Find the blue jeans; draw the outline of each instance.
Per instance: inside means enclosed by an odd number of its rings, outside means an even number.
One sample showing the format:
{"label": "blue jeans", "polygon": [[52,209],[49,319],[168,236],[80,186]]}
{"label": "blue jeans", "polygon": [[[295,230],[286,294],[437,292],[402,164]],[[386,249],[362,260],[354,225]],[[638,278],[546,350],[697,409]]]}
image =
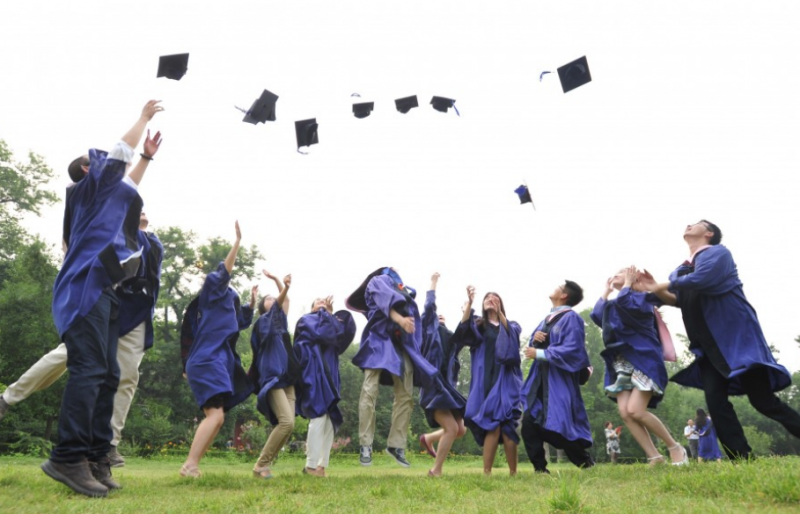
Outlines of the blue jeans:
{"label": "blue jeans", "polygon": [[105,457],[109,450],[113,435],[110,422],[113,413],[114,397],[118,386],[120,373],[117,361],[117,350],[119,326],[118,319],[118,302],[115,292],[106,289],[90,312],[68,329],[64,336],[64,342],[67,348],[67,365],[69,376],[63,395],[58,427],[59,441],[51,454],[51,461],[69,463],[83,460],[98,461]]}

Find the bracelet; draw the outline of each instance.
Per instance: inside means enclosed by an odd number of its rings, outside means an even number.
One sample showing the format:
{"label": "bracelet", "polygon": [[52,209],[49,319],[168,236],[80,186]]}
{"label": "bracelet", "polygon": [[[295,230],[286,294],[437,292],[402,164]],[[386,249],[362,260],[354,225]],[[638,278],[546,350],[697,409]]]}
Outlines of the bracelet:
{"label": "bracelet", "polygon": [[155,159],[151,156],[148,156],[143,153],[140,153],[141,158],[142,158],[149,161],[153,161]]}

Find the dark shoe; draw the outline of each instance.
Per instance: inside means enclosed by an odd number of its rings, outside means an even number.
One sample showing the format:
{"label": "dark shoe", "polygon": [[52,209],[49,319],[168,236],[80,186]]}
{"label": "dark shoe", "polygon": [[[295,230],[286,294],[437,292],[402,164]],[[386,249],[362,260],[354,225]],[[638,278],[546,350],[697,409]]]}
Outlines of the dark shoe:
{"label": "dark shoe", "polygon": [[549,470],[545,468],[545,469],[538,470],[540,469],[535,469],[534,472],[535,474],[539,474],[550,475],[550,474]]}
{"label": "dark shoe", "polygon": [[122,489],[122,486],[112,479],[111,467],[109,459],[105,459],[98,462],[89,462],[92,475],[96,480],[108,488],[109,491],[113,490]]}
{"label": "dark shoe", "polygon": [[118,450],[116,446],[111,446],[109,451],[107,455],[110,461],[110,465],[112,468],[121,467],[125,467],[125,460],[123,456],[119,454]]}
{"label": "dark shoe", "polygon": [[410,463],[406,460],[405,455],[405,450],[401,448],[394,448],[386,447],[386,453],[395,459],[396,462],[402,466],[407,468],[410,467]]}
{"label": "dark shoe", "polygon": [[360,451],[360,464],[363,466],[371,466],[372,462],[372,450],[370,446],[361,446]]}
{"label": "dark shoe", "polygon": [[60,463],[47,460],[41,465],[41,469],[50,477],[66,485],[76,492],[91,497],[105,497],[108,493],[108,488],[96,480],[92,475],[90,470],[88,461],[84,460],[73,463]]}
{"label": "dark shoe", "polygon": [[2,395],[0,395],[0,420],[2,420],[6,414],[10,406],[4,399]]}

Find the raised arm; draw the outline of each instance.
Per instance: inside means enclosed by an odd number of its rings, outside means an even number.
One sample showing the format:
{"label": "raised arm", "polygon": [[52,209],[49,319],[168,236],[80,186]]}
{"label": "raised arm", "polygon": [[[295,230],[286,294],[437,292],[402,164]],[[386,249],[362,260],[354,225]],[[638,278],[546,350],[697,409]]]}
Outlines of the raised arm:
{"label": "raised arm", "polygon": [[146,126],[156,113],[165,110],[157,104],[161,101],[151,100],[143,107],[140,117],[127,133],[122,137],[122,141],[132,148],[136,148],[141,140]]}
{"label": "raised arm", "polygon": [[159,148],[162,141],[160,132],[157,132],[153,138],[151,138],[149,128],[144,144],[144,150],[143,155],[128,176],[138,186],[143,178],[145,172],[149,164],[153,159]]}
{"label": "raised arm", "polygon": [[639,275],[639,281],[646,290],[653,294],[666,305],[675,306],[678,304],[677,296],[668,290],[670,283],[657,283],[649,271],[645,270]]}
{"label": "raised arm", "polygon": [[472,314],[472,304],[474,300],[475,290],[474,286],[469,285],[467,289],[468,300],[463,310],[461,322],[464,323],[469,320]]}
{"label": "raised arm", "polygon": [[283,287],[280,292],[276,300],[277,304],[284,310],[284,313],[288,315],[289,301],[287,297],[288,291],[291,285],[291,274],[289,274],[284,277],[283,282]]}
{"label": "raised arm", "polygon": [[235,223],[236,237],[235,241],[229,253],[224,262],[225,267],[230,275],[231,271],[232,272],[238,252],[240,246],[241,234],[240,228],[237,220]]}

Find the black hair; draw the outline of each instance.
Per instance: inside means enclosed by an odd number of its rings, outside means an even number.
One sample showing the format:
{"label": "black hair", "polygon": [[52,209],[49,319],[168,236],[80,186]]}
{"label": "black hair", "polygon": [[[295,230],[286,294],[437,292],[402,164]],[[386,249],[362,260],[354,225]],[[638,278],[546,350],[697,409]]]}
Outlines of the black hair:
{"label": "black hair", "polygon": [[84,155],[73,160],[70,164],[68,168],[68,172],[70,177],[75,184],[84,178],[85,174],[82,168],[84,166],[89,166],[89,158]]}
{"label": "black hair", "polygon": [[264,315],[267,311],[267,310],[265,306],[265,301],[269,298],[273,298],[269,295],[264,295],[258,303],[258,311],[259,315]]}
{"label": "black hair", "polygon": [[[499,294],[492,292],[487,292],[483,299],[484,302],[489,295],[493,295],[497,296],[500,302],[500,309],[503,315],[506,315],[503,301]],[[479,326],[483,325],[484,320],[488,321],[488,315],[487,311],[483,307],[483,301],[482,304],[482,317],[475,323]]]}
{"label": "black hair", "polygon": [[607,421],[604,426],[604,427],[608,427],[610,424],[613,428],[613,423],[611,421]]}
{"label": "black hair", "polygon": [[566,302],[568,306],[573,307],[577,305],[584,299],[583,290],[577,283],[569,280],[565,280],[564,288],[568,297],[567,302]]}
{"label": "black hair", "polygon": [[699,427],[705,427],[708,421],[707,413],[701,408],[697,408],[696,414],[695,425]]}
{"label": "black hair", "polygon": [[701,220],[701,222],[706,224],[708,228],[713,234],[709,242],[710,245],[716,245],[721,243],[722,237],[722,233],[719,227],[713,223],[707,220]]}

